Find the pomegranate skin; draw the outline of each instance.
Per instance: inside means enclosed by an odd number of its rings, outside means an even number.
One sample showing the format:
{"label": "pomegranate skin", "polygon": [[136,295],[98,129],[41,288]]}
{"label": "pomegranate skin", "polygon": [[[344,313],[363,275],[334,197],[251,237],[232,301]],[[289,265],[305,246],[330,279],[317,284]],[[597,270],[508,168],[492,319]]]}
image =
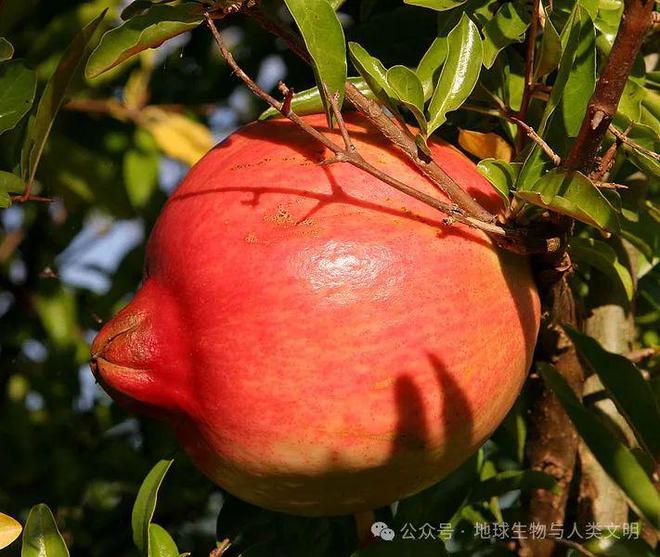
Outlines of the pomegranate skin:
{"label": "pomegranate skin", "polygon": [[[215,482],[241,499],[274,510],[308,516],[345,514],[379,507],[417,492],[440,480],[473,453],[499,424],[515,400],[530,364],[539,324],[539,301],[526,259],[496,250],[486,234],[457,224],[443,226],[441,214],[348,164],[318,165],[330,153],[285,120],[248,125],[211,151],[193,168],[166,205],[148,241],[145,282],[131,303],[101,330],[92,347],[92,370],[117,402],[167,421],[199,468]],[[347,116],[349,130],[363,157],[397,178],[438,198],[444,197],[361,118]],[[435,159],[447,173],[492,211],[501,210],[496,193],[467,158],[446,143],[431,143]],[[327,132],[323,116],[309,116],[306,121]]]}

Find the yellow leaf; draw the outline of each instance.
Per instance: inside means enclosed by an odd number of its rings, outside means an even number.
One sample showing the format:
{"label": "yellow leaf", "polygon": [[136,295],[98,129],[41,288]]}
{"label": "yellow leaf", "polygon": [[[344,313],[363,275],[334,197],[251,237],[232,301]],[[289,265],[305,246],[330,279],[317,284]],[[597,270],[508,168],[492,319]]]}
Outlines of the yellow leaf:
{"label": "yellow leaf", "polygon": [[209,129],[205,126],[192,120],[181,114],[167,111],[154,107],[147,107],[143,112],[142,126],[151,132],[160,148],[164,154],[192,166],[213,147],[213,138]]}
{"label": "yellow leaf", "polygon": [[0,550],[8,546],[18,538],[22,530],[21,524],[14,519],[0,512]]}
{"label": "yellow leaf", "polygon": [[458,143],[466,151],[480,159],[493,158],[504,160],[506,162],[510,162],[513,155],[513,151],[511,147],[503,138],[496,134],[492,133],[483,133],[474,131],[459,129]]}
{"label": "yellow leaf", "polygon": [[134,110],[139,110],[143,108],[147,102],[149,97],[148,84],[150,75],[142,68],[137,68],[130,74],[123,91],[123,101],[126,108]]}

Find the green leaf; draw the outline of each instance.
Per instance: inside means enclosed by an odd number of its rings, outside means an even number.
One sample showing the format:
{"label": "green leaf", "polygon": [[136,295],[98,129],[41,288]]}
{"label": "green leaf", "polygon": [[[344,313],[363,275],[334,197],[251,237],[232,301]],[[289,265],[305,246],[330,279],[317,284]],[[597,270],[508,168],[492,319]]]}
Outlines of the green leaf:
{"label": "green leaf", "polygon": [[[562,32],[561,37],[562,54],[559,63],[557,75],[548,101],[545,108],[537,133],[544,137],[546,127],[549,119],[559,104],[571,71],[573,67],[579,44],[581,25],[581,9],[577,2]],[[534,150],[540,149],[537,145]]]}
{"label": "green leaf", "polygon": [[551,476],[541,471],[529,470],[523,471],[510,471],[502,472],[477,484],[468,497],[469,502],[475,502],[486,501],[493,497],[497,497],[515,490],[543,489],[550,490],[556,489],[556,480]]}
{"label": "green leaf", "polygon": [[24,530],[22,545],[21,557],[68,557],[69,553],[65,543],[58,529],[53,516],[47,505],[43,504],[38,504],[31,508]]}
{"label": "green leaf", "polygon": [[391,99],[395,99],[396,95],[390,86],[387,80],[387,71],[381,62],[376,58],[372,56],[360,45],[354,42],[349,42],[348,47],[351,60],[355,67],[374,94],[377,97],[386,104],[391,106]]}
{"label": "green leaf", "polygon": [[0,62],[4,61],[9,60],[13,57],[14,52],[14,48],[12,44],[8,40],[3,37],[0,37]]}
{"label": "green leaf", "polygon": [[490,68],[493,64],[499,52],[509,45],[515,42],[523,42],[525,33],[530,24],[530,16],[529,12],[525,11],[521,5],[510,2],[501,6],[493,18],[485,24],[482,31],[484,36],[483,45],[483,63],[486,68]]}
{"label": "green leaf", "polygon": [[444,11],[452,9],[465,3],[467,0],[404,0],[404,3],[407,4],[421,7],[428,8],[438,11]]}
{"label": "green leaf", "polygon": [[561,169],[556,169],[547,173],[530,188],[521,191],[520,186],[515,195],[531,203],[556,211],[601,229],[613,232],[618,232],[619,224],[615,209],[610,203],[586,176],[578,172],[571,172]]}
{"label": "green leaf", "polygon": [[323,92],[322,98],[329,124],[332,123],[330,104],[323,90],[322,84],[326,85],[328,95],[339,94],[339,107],[343,103],[345,84],[347,75],[346,46],[343,29],[334,10],[327,0],[284,0],[302,35],[308,51],[312,59],[317,84]]}
{"label": "green leaf", "polygon": [[30,109],[33,103],[36,92],[37,78],[35,72],[27,67],[17,59],[0,65],[0,134],[14,128]]}
{"label": "green leaf", "polygon": [[140,488],[133,507],[131,523],[132,524],[133,538],[135,545],[144,556],[150,557],[149,549],[150,541],[150,526],[156,505],[158,491],[165,475],[172,464],[173,460],[161,460],[150,471],[143,482]]}
{"label": "green leaf", "polygon": [[447,37],[436,37],[431,45],[422,58],[416,70],[417,75],[422,85],[424,93],[424,101],[430,99],[433,93],[434,85],[440,69],[446,58],[448,48],[447,41]]}
{"label": "green leaf", "polygon": [[613,284],[613,286],[621,291],[624,299],[628,302],[632,300],[634,293],[634,287],[633,280],[629,271],[624,265],[619,262],[617,255],[613,248],[605,242],[589,238],[573,237],[570,242],[571,254],[577,262],[583,262],[595,268],[609,278]]}
{"label": "green leaf", "polygon": [[[660,138],[657,131],[649,126],[641,124],[634,124],[627,136],[635,143],[651,151],[656,153],[660,151]],[[631,146],[625,145],[624,148],[627,156],[631,162],[641,170],[651,176],[660,176],[660,162],[656,159],[638,150]]]}
{"label": "green leaf", "polygon": [[649,264],[655,264],[660,256],[660,211],[651,201],[646,201],[640,209],[637,222],[633,222],[626,219],[622,220],[622,228],[621,235],[635,246],[647,260]]}
{"label": "green leaf", "polygon": [[106,12],[104,10],[99,16],[78,32],[63,54],[56,69],[47,83],[41,96],[36,113],[28,128],[28,134],[21,153],[21,163],[23,176],[29,184],[32,181],[55,118],[65,99],[67,91],[71,83],[85,63],[89,55],[88,46],[104,16]]}
{"label": "green leaf", "polygon": [[645,471],[630,450],[610,430],[600,418],[582,405],[566,381],[555,369],[552,365],[540,362],[538,368],[545,382],[555,394],[577,430],[580,436],[606,472],[622,489],[638,512],[657,528],[660,524],[660,496]]}
{"label": "green leaf", "polygon": [[121,19],[125,21],[136,16],[141,15],[150,8],[155,5],[171,3],[175,0],[135,0],[124,8],[120,15]]}
{"label": "green leaf", "polygon": [[500,195],[508,207],[510,193],[513,189],[522,165],[521,163],[508,163],[501,160],[489,158],[479,162],[477,169],[491,184]]}
{"label": "green leaf", "polygon": [[25,185],[22,179],[18,176],[10,172],[0,171],[0,207],[5,208],[9,207],[11,204],[11,198],[10,194],[16,194],[24,192]]}
{"label": "green leaf", "polygon": [[565,327],[566,332],[571,338],[579,354],[583,357],[598,376],[622,415],[624,416],[636,434],[638,441],[656,461],[660,461],[660,407],[649,384],[643,377],[638,369],[626,357],[604,350],[596,340],[569,327]]}
{"label": "green leaf", "polygon": [[535,70],[535,81],[553,71],[558,67],[562,53],[561,39],[544,6],[542,6],[545,16],[545,23],[539,51],[538,60]]}
{"label": "green leaf", "polygon": [[564,87],[559,106],[561,110],[564,128],[569,137],[576,137],[586,112],[587,106],[596,84],[596,38],[595,29],[591,19],[585,10],[580,10],[580,32],[573,63]]}
{"label": "green leaf", "polygon": [[344,4],[346,0],[328,0],[333,9],[336,11]]}
{"label": "green leaf", "polygon": [[174,541],[168,532],[158,524],[152,523],[149,526],[149,550],[148,557],[179,557],[179,551]]}
{"label": "green leaf", "polygon": [[[295,94],[292,99],[291,108],[296,114],[301,115],[316,114],[324,112],[324,107],[318,87],[314,87]],[[346,80],[357,88],[362,94],[373,100],[376,98],[372,90],[367,83],[362,77],[350,77]],[[258,120],[261,121],[282,115],[279,111],[271,107],[259,115]]]}
{"label": "green leaf", "polygon": [[186,3],[176,6],[154,5],[143,14],[128,20],[118,27],[110,30],[104,34],[100,42],[91,55],[86,67],[85,74],[88,78],[96,77],[141,52],[147,49],[159,47],[166,40],[196,28],[203,20],[203,14],[200,5],[193,3]]}
{"label": "green leaf", "polygon": [[424,94],[421,83],[415,72],[402,65],[398,65],[391,68],[387,71],[387,82],[399,101],[411,111],[424,134],[426,129],[426,120],[424,114]]}
{"label": "green leaf", "polygon": [[474,89],[480,74],[483,49],[478,29],[465,13],[460,21],[448,35],[448,51],[446,60],[429,106],[429,123],[427,135],[429,135],[445,122],[447,113],[460,107]]}

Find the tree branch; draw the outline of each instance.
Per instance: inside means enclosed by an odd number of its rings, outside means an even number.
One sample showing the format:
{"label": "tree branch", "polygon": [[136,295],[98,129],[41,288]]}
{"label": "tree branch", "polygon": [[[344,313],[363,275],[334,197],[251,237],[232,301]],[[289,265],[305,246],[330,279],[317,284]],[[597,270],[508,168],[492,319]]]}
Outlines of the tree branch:
{"label": "tree branch", "polygon": [[608,130],[616,137],[617,141],[627,145],[631,148],[656,160],[660,161],[660,154],[652,151],[644,147],[629,139],[626,132],[622,132],[615,127],[614,125],[610,124]]}
{"label": "tree branch", "polygon": [[603,139],[615,114],[628,77],[647,31],[651,25],[654,0],[624,0],[624,10],[617,34],[609,56],[589,103],[577,137],[565,162],[567,168],[581,171],[588,174],[595,170],[598,163],[597,156]]}
{"label": "tree branch", "polygon": [[[358,110],[386,137],[416,165],[431,182],[441,189],[466,215],[491,224],[496,220],[494,215],[489,212],[472,198],[431,158],[420,151],[411,134],[401,129],[383,110],[380,104],[368,98],[349,82],[346,82],[346,98]],[[292,52],[308,63],[312,62],[297,36],[287,28],[259,9],[250,11],[249,15],[265,28],[285,41]]]}
{"label": "tree branch", "polygon": [[[328,162],[345,162],[353,165],[379,179],[398,190],[450,216],[453,220],[481,230],[497,237],[506,237],[503,243],[507,245],[521,243],[523,238],[519,232],[506,229],[491,222],[485,222],[466,214],[459,206],[441,201],[402,182],[390,176],[367,162],[353,147],[347,132],[335,99],[331,101],[337,120],[342,122],[340,129],[347,147],[343,148],[310,125],[302,118],[290,109],[290,102],[286,102],[289,92],[288,88],[281,83],[280,88],[285,94],[285,102],[278,101],[258,86],[238,65],[226,45],[211,16],[207,13],[206,22],[223,57],[233,71],[246,85],[251,91],[301,128],[301,129],[334,153],[334,157]],[[545,241],[546,247],[549,241]]]}

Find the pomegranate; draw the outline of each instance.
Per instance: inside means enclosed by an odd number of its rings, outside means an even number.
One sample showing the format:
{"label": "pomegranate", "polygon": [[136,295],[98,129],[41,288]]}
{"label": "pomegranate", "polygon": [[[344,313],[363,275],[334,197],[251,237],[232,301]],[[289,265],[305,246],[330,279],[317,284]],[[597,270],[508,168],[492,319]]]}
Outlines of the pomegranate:
{"label": "pomegranate", "polygon": [[[244,500],[270,509],[308,516],[345,514],[378,507],[415,493],[438,481],[472,454],[496,428],[515,400],[529,367],[539,324],[539,301],[526,259],[497,250],[485,233],[459,225],[444,225],[441,214],[348,164],[318,165],[331,154],[286,120],[248,125],[212,150],[193,168],[166,205],[148,241],[144,283],[131,302],[101,330],[92,347],[92,369],[105,389],[122,405],[166,420],[199,468],[222,487]],[[363,119],[347,115],[348,129],[364,157],[400,180],[437,197],[443,196]],[[429,146],[443,170],[492,211],[501,209],[496,193],[465,156],[446,143],[435,141]],[[306,120],[341,142],[338,132],[327,131],[323,116],[309,116]]]}

